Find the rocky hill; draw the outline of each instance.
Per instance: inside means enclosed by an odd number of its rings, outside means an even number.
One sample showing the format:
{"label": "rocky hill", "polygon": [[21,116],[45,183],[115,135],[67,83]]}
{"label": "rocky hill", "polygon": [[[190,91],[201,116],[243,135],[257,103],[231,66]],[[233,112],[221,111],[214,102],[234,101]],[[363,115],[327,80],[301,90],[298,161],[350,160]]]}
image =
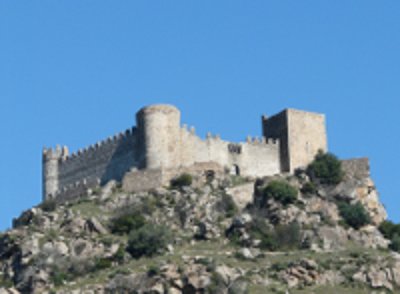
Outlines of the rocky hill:
{"label": "rocky hill", "polygon": [[[381,233],[386,214],[369,173],[366,160],[345,161],[339,166],[332,155],[321,155],[307,170],[298,170],[295,175],[285,174],[259,179],[246,178],[209,172],[182,176],[171,182],[171,186],[134,194],[126,193],[118,183],[110,182],[104,187],[92,190],[75,201],[58,204],[50,200],[23,213],[13,224],[14,228],[0,235],[0,293],[151,293],[155,294],[200,293],[387,293],[400,291],[400,255],[390,249],[396,249],[393,240],[386,239]],[[338,168],[336,174],[332,174],[332,166]]]}

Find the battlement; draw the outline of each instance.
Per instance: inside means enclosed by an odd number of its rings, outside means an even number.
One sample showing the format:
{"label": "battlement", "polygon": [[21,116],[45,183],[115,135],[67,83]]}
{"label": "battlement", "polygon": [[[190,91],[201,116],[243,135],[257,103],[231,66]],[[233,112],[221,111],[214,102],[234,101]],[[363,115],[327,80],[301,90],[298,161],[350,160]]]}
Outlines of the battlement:
{"label": "battlement", "polygon": [[[221,139],[220,135],[208,133],[205,140],[196,135],[196,130],[193,126],[181,125],[180,112],[174,105],[152,105],[142,108],[136,115],[136,126],[70,154],[67,146],[43,149],[43,199],[54,198],[62,202],[86,193],[88,189],[106,184],[110,180],[122,182],[125,177],[124,184],[128,186],[130,180],[137,190],[141,182],[145,186],[168,182],[169,176],[180,170],[188,170],[192,167],[217,166],[236,174],[258,177],[277,174],[283,171],[289,171],[300,164],[307,163],[316,153],[315,146],[326,147],[322,138],[326,138],[324,120],[322,115],[294,110],[286,110],[272,118],[262,117],[263,129],[263,137],[249,137],[243,142],[234,143]],[[151,176],[160,180],[152,181],[145,178]]]}
{"label": "battlement", "polygon": [[275,145],[279,144],[279,139],[269,138],[264,137],[266,136],[258,137],[254,137],[248,136],[246,139],[246,143],[257,145],[264,145],[266,144],[271,145]]}
{"label": "battlement", "polygon": [[44,147],[43,150],[43,158],[47,159],[64,158],[68,157],[69,151],[67,147],[65,146],[61,147],[60,145],[57,145],[56,148],[48,148]]}
{"label": "battlement", "polygon": [[[124,132],[120,132],[103,140],[91,145],[84,148],[80,149],[75,152],[70,154],[62,155],[61,158],[63,161],[78,160],[83,157],[89,156],[98,151],[107,148],[111,146],[115,146],[121,143],[121,141],[130,140],[134,135],[135,137],[136,127],[131,127],[133,128],[128,129]],[[66,148],[68,147],[63,147]]]}

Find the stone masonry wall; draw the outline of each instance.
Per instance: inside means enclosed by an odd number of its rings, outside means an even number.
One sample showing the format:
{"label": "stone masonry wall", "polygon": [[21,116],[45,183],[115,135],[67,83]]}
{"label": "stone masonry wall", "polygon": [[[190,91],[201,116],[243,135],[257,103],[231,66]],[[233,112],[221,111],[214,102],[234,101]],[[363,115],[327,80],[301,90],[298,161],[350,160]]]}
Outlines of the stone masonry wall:
{"label": "stone masonry wall", "polygon": [[77,190],[82,189],[98,184],[102,185],[113,179],[114,180],[121,181],[123,177],[130,169],[139,166],[137,150],[136,129],[131,129],[115,136],[72,154],[58,158],[58,194],[69,194],[74,195],[73,190]]}
{"label": "stone masonry wall", "polygon": [[[43,155],[43,174],[44,200],[50,195],[62,198],[72,198],[81,195],[85,189],[98,185],[103,185],[112,179],[121,182],[126,175],[131,172],[130,177],[133,185],[141,185],[155,186],[159,182],[170,178],[174,172],[187,168],[215,163],[227,171],[245,176],[259,177],[277,174],[312,160],[318,149],[326,149],[326,137],[324,116],[310,113],[292,110],[287,110],[269,119],[263,118],[263,138],[248,138],[246,142],[234,143],[223,140],[218,136],[208,135],[205,140],[196,135],[194,128],[181,127],[180,118],[180,112],[176,107],[169,105],[152,105],[142,109],[136,114],[137,126],[113,137],[70,155],[64,148],[53,151],[45,149]],[[175,170],[169,175],[165,175],[166,170]],[[154,182],[148,181],[147,177],[154,177]],[[159,174],[155,170],[162,170],[165,174]],[[139,189],[132,186],[132,190]],[[136,174],[136,180],[132,179]]]}
{"label": "stone masonry wall", "polygon": [[269,118],[265,116],[262,117],[262,122],[263,134],[267,139],[274,138],[280,140],[280,151],[281,171],[286,172],[290,170],[289,150],[288,141],[288,127],[287,112],[283,111]]}
{"label": "stone masonry wall", "polygon": [[288,140],[290,164],[290,172],[292,172],[299,167],[305,167],[312,161],[319,150],[326,152],[327,150],[327,141],[325,121],[325,116],[321,114],[296,110],[292,109],[287,109],[288,125]]}
{"label": "stone masonry wall", "polygon": [[193,129],[189,130],[182,128],[181,138],[181,160],[182,166],[189,166],[197,163],[214,162],[229,169],[237,167],[240,173],[247,176],[258,176],[271,175],[280,173],[279,146],[279,142],[275,140],[269,140],[254,138],[249,138],[247,142],[235,143],[228,142],[221,139],[217,136],[208,135],[205,141],[195,135]]}
{"label": "stone masonry wall", "polygon": [[264,136],[268,138],[276,138],[280,140],[281,148],[280,153],[282,172],[292,172],[297,168],[307,166],[313,160],[319,149],[327,152],[327,139],[325,121],[325,116],[318,113],[307,112],[293,109],[287,109],[269,118],[264,116],[262,120],[263,130]]}

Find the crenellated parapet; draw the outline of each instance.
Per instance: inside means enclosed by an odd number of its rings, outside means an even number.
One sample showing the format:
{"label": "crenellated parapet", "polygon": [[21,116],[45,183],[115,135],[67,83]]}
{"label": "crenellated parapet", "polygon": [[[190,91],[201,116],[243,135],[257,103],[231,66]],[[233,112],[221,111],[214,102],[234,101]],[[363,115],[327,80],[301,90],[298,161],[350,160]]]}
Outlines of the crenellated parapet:
{"label": "crenellated parapet", "polygon": [[246,139],[246,143],[256,145],[261,145],[261,146],[266,144],[269,145],[278,145],[279,143],[279,139],[271,138],[266,138],[265,136],[259,137],[254,137],[248,136]]}
{"label": "crenellated parapet", "polygon": [[243,142],[234,143],[222,139],[220,135],[208,133],[204,139],[200,138],[196,133],[196,129],[187,125],[181,125],[181,113],[177,108],[171,105],[151,105],[140,110],[136,115],[136,126],[70,154],[67,147],[45,148],[43,152],[43,199],[55,198],[64,200],[77,197],[93,187],[106,184],[110,180],[121,181],[129,173],[131,178],[135,176],[141,181],[135,181],[136,185],[141,182],[152,182],[146,180],[146,176],[159,175],[158,171],[187,169],[193,166],[209,166],[213,164],[241,175],[258,177],[277,174],[284,171],[290,171],[311,161],[319,147],[326,151],[326,137],[324,121],[324,116],[317,114],[292,110],[287,110],[275,116],[262,118],[263,128],[263,137],[249,137]]}
{"label": "crenellated parapet", "polygon": [[92,183],[98,179],[101,182],[106,182],[111,179],[115,178],[121,180],[123,176],[132,166],[137,165],[137,157],[135,154],[137,129],[134,127],[122,132],[118,133],[94,144],[70,154],[66,146],[62,147],[58,146],[54,149],[50,148],[43,148],[43,199],[58,197],[62,194],[66,194],[68,188],[68,195],[73,189],[77,190],[76,183],[88,182]]}
{"label": "crenellated parapet", "polygon": [[124,132],[120,132],[103,140],[91,145],[81,149],[79,149],[75,152],[68,155],[62,157],[62,160],[66,161],[79,159],[86,156],[90,156],[100,151],[117,145],[124,141],[130,140],[135,135],[137,130],[136,127],[131,127],[133,128],[128,129]]}

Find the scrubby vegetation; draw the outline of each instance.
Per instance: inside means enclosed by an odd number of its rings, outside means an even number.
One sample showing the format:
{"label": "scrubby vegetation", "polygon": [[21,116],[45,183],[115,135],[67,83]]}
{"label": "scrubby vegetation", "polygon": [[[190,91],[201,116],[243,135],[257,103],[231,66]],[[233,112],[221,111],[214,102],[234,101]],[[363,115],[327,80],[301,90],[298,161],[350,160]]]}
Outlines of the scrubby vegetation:
{"label": "scrubby vegetation", "polygon": [[296,188],[293,187],[288,183],[284,181],[272,181],[263,189],[262,194],[262,199],[261,204],[264,208],[266,206],[269,199],[273,199],[281,203],[285,206],[293,203],[297,200],[297,196],[298,192]]}
{"label": "scrubby vegetation", "polygon": [[368,213],[362,204],[358,202],[354,204],[350,204],[345,202],[339,202],[338,205],[339,211],[345,223],[346,224],[356,229],[358,229],[370,223],[371,221],[370,217]]}
{"label": "scrubby vegetation", "polygon": [[42,210],[47,212],[51,212],[55,210],[57,205],[56,201],[52,199],[48,199],[44,201],[43,201],[41,205],[39,206]]}
{"label": "scrubby vegetation", "polygon": [[167,227],[151,224],[146,224],[137,230],[131,231],[128,242],[127,251],[135,258],[139,258],[143,256],[147,256],[150,257],[155,255],[164,251],[171,240],[172,235]]}
{"label": "scrubby vegetation", "polygon": [[238,208],[233,200],[231,196],[225,193],[222,193],[220,201],[217,204],[218,209],[225,212],[225,216],[229,218],[229,217],[233,217],[238,211]]}
{"label": "scrubby vegetation", "polygon": [[125,214],[117,217],[112,220],[110,227],[112,233],[115,234],[128,234],[133,230],[134,230],[138,229],[144,225],[146,221],[145,219],[141,214],[137,213],[134,213],[130,214]]}
{"label": "scrubby vegetation", "polygon": [[171,181],[171,187],[174,188],[181,188],[187,186],[191,186],[193,181],[193,177],[189,174],[185,173],[172,180]]}
{"label": "scrubby vegetation", "polygon": [[390,248],[395,251],[400,252],[400,224],[396,224],[390,221],[385,221],[380,224],[379,228],[380,232],[384,235],[384,237],[390,240],[391,241]]}
{"label": "scrubby vegetation", "polygon": [[[331,288],[346,285],[342,293],[356,293],[346,286],[370,285],[375,274],[400,272],[400,263],[393,259],[394,254],[385,248],[388,243],[376,230],[353,230],[369,222],[369,213],[373,216],[372,225],[379,223],[386,215],[384,210],[375,210],[379,205],[375,189],[371,189],[371,181],[354,181],[349,173],[343,184],[335,187],[321,184],[318,179],[309,178],[305,169],[299,169],[296,175],[285,174],[259,178],[242,178],[225,174],[197,173],[179,176],[171,186],[133,193],[116,188],[99,189],[96,194],[52,208],[52,202],[43,204],[45,208],[26,212],[14,223],[19,226],[0,237],[1,256],[0,265],[4,274],[0,279],[0,286],[13,287],[24,293],[63,293],[91,291],[118,293],[133,291],[140,293],[154,292],[213,293],[243,294],[248,293],[329,293],[317,290],[321,281],[335,284]],[[400,226],[386,221],[380,227],[383,234],[391,240],[390,249],[400,250]],[[362,204],[339,203],[337,199],[351,199],[363,200]],[[400,287],[394,281],[382,280],[396,292]],[[366,277],[367,281],[358,281],[358,277]]]}
{"label": "scrubby vegetation", "polygon": [[[258,246],[260,249],[272,251],[284,251],[296,249],[301,249],[301,230],[300,225],[294,222],[286,225],[280,224],[275,226],[271,226],[266,223],[262,218],[256,217],[253,221],[248,229],[251,239],[256,240],[260,242]],[[227,234],[228,238],[234,243],[240,246],[244,246],[249,245],[240,241],[240,234],[236,231],[229,231],[228,229]]]}
{"label": "scrubby vegetation", "polygon": [[315,184],[312,182],[306,182],[301,188],[301,192],[306,195],[311,195],[316,193],[317,192],[317,188]]}
{"label": "scrubby vegetation", "polygon": [[322,184],[335,185],[339,183],[343,180],[344,174],[340,161],[334,154],[330,153],[324,153],[321,151],[319,151],[314,160],[307,168],[307,173],[313,181],[317,181]]}

